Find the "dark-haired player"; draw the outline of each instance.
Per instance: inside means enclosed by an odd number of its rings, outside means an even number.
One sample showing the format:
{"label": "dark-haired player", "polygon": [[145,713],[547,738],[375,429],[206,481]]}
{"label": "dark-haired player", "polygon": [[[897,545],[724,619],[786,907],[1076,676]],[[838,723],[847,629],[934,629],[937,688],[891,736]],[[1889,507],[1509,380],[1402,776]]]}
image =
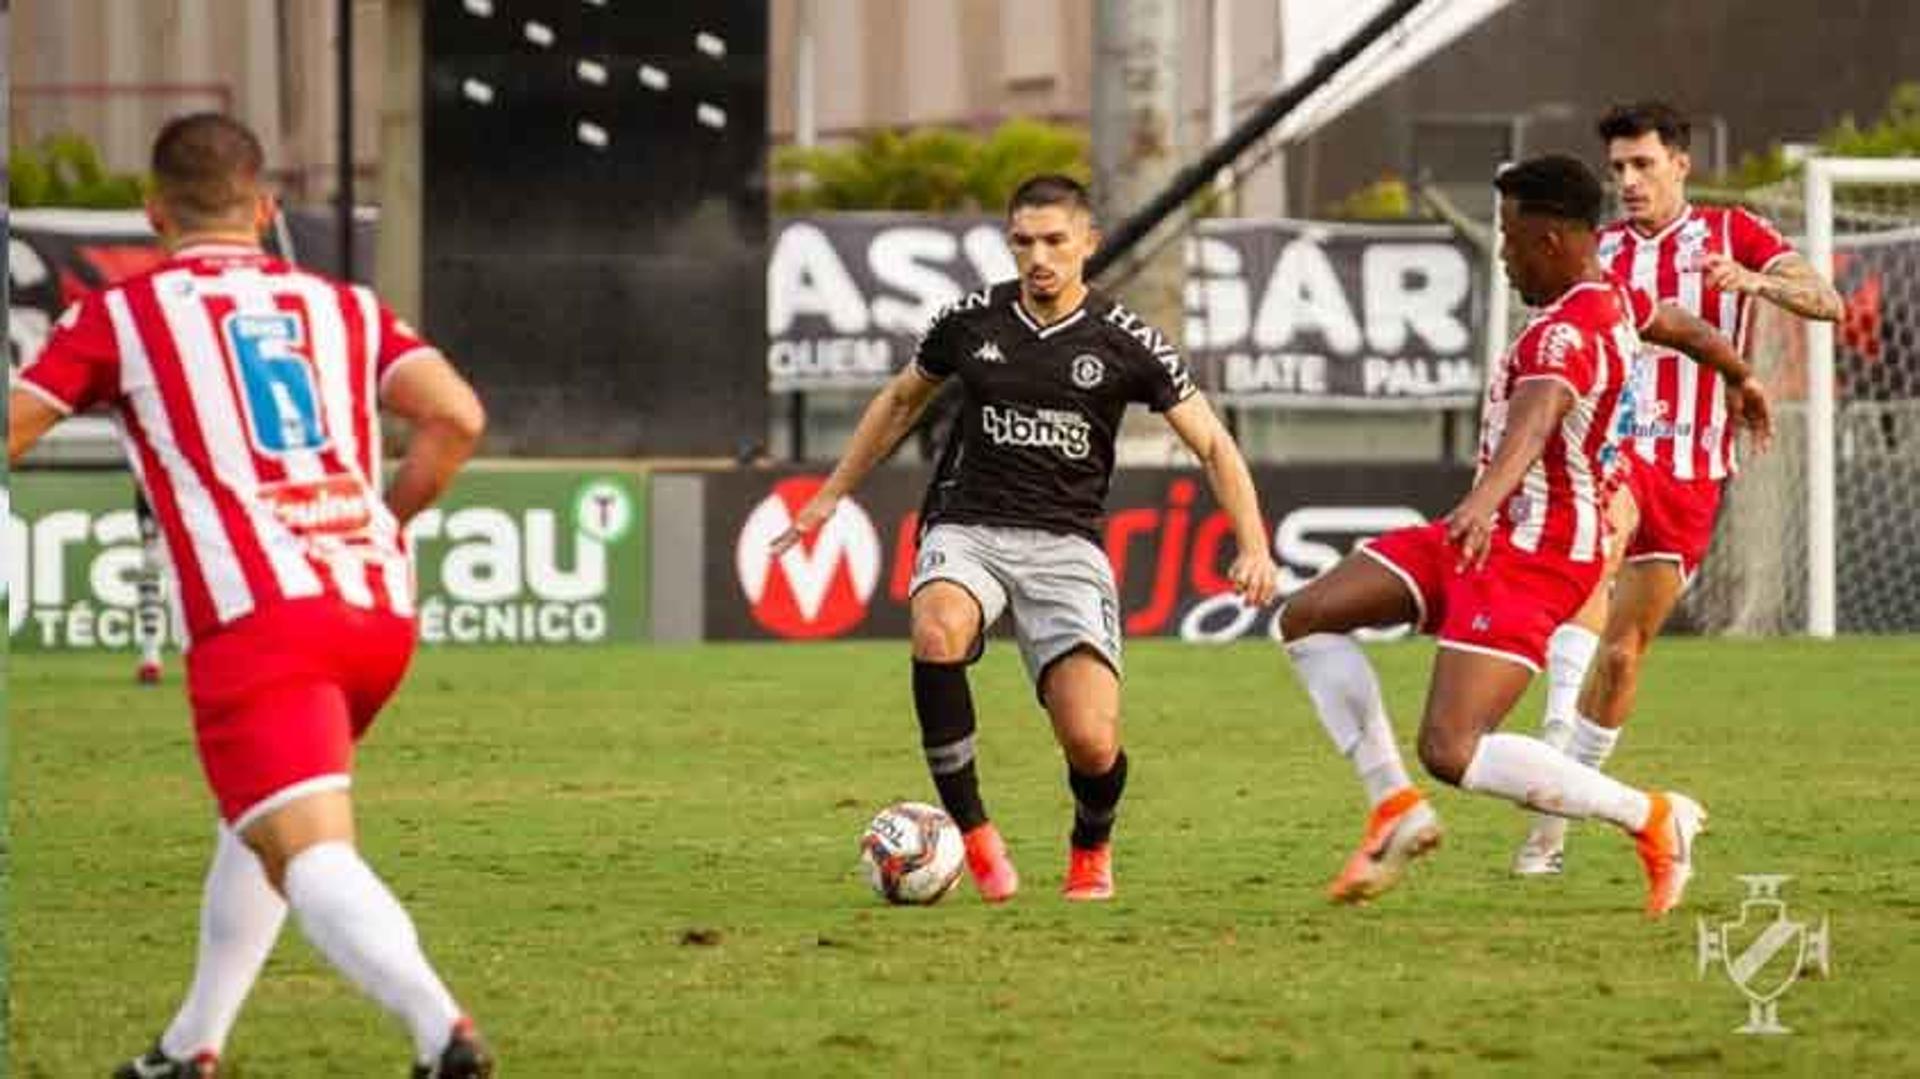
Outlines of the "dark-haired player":
{"label": "dark-haired player", "polygon": [[[186,635],[187,683],[201,763],[216,799],[221,823],[205,885],[196,972],[185,1002],[154,1047],[116,1070],[118,1079],[213,1079],[225,1039],[290,913],[319,953],[408,1028],[416,1078],[465,1079],[492,1074],[492,1061],[469,1021],[425,956],[410,916],[357,850],[350,786],[355,744],[402,680],[415,644],[412,569],[401,529],[445,489],[472,451],[485,422],[480,403],[455,369],[366,290],[307,273],[262,252],[257,239],[273,208],[257,137],[229,116],[204,112],[169,122],[154,141],[149,216],[170,257],[158,267],[88,295],[67,311],[10,396],[8,450],[15,461],[64,416],[99,404],[117,412],[139,484],[160,525]],[[413,437],[381,497],[381,410],[410,421]]]}
{"label": "dark-haired player", "polygon": [[[1635,423],[1627,441],[1634,459],[1627,484],[1634,510],[1620,565],[1575,617],[1556,630],[1549,642],[1547,705],[1542,737],[1590,767],[1603,768],[1633,707],[1641,661],[1682,596],[1710,546],[1723,487],[1737,467],[1727,394],[1711,375],[1669,349],[1654,348],[1643,354],[1635,387]],[[1799,317],[1833,321],[1843,309],[1837,293],[1768,221],[1741,207],[1693,207],[1686,198],[1691,125],[1681,113],[1663,102],[1645,102],[1612,108],[1597,123],[1625,216],[1599,230],[1597,258],[1617,278],[1662,303],[1678,305],[1744,349],[1755,297]],[[1530,876],[1562,872],[1567,820],[1540,814],[1514,858],[1514,872]],[[1743,367],[1735,391],[1749,396],[1761,392]]]}
{"label": "dark-haired player", "polygon": [[1016,893],[1018,875],[979,795],[974,754],[975,715],[966,670],[982,653],[987,628],[1010,612],[1020,652],[1066,758],[1075,807],[1064,893],[1071,900],[1105,900],[1113,894],[1110,836],[1129,767],[1119,732],[1121,649],[1115,582],[1101,543],[1101,521],[1123,412],[1134,401],[1159,412],[1199,460],[1232,525],[1239,550],[1228,576],[1247,603],[1269,603],[1278,583],[1251,478],[1236,445],[1192,382],[1176,349],[1134,313],[1083,282],[1083,267],[1099,241],[1085,187],[1066,176],[1039,176],[1022,183],[1009,202],[1006,233],[1021,276],[957,300],[934,319],[915,357],[870,403],[840,464],[771,550],[774,558],[808,538],[902,437],[944,381],[960,382],[960,415],[927,494],[911,601],[914,697],[925,757],[944,805],[964,832],[969,869],[984,900],[999,903]]}
{"label": "dark-haired player", "polygon": [[1328,890],[1335,902],[1362,902],[1393,887],[1409,862],[1440,842],[1439,819],[1402,767],[1373,669],[1350,633],[1361,628],[1413,623],[1439,640],[1417,743],[1427,772],[1444,782],[1563,816],[1609,820],[1634,838],[1649,880],[1647,911],[1659,916],[1679,903],[1691,871],[1691,846],[1706,813],[1686,796],[1637,790],[1573,760],[1535,738],[1495,731],[1542,666],[1548,635],[1584,603],[1602,575],[1607,539],[1604,507],[1620,478],[1619,442],[1634,418],[1627,388],[1642,328],[1656,332],[1720,368],[1738,363],[1729,343],[1683,312],[1654,304],[1613,279],[1595,258],[1596,226],[1603,196],[1598,180],[1577,159],[1545,155],[1499,174],[1503,262],[1524,299],[1538,309],[1491,376],[1484,405],[1477,481],[1444,520],[1389,533],[1363,546],[1286,603],[1281,622],[1286,651],[1323,724],[1358,773],[1373,805],[1362,843]]}

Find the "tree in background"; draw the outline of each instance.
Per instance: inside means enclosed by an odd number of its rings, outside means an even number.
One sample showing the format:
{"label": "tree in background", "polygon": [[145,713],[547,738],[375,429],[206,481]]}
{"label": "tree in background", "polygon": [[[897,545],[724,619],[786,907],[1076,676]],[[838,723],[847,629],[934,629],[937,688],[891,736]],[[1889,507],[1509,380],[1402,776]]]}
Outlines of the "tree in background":
{"label": "tree in background", "polygon": [[774,154],[775,206],[782,213],[871,210],[999,213],[1020,181],[1039,172],[1062,172],[1085,181],[1090,175],[1087,134],[1072,127],[1027,119],[1013,119],[1002,124],[987,136],[946,128],[923,128],[905,132],[883,131],[842,147],[780,147]]}
{"label": "tree in background", "polygon": [[66,133],[47,136],[35,143],[12,147],[9,176],[9,202],[15,209],[47,206],[104,209],[136,208],[142,205],[146,187],[142,177],[108,172],[93,144],[81,135]]}
{"label": "tree in background", "polygon": [[[1910,82],[1895,87],[1882,117],[1863,129],[1849,113],[1817,139],[1818,153],[1828,156],[1861,157],[1920,157],[1920,83]],[[1799,173],[1798,163],[1790,162],[1783,147],[1776,142],[1763,153],[1745,155],[1736,170],[1720,180],[1722,186],[1743,190],[1770,185]]]}

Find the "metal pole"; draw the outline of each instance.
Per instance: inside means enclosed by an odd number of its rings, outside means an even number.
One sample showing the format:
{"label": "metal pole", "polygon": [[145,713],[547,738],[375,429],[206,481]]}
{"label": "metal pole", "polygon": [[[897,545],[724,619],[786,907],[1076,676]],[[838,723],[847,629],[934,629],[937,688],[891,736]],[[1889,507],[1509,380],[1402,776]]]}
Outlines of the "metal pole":
{"label": "metal pole", "polygon": [[354,69],[353,46],[353,7],[356,0],[336,0],[336,27],[337,129],[336,133],[337,177],[336,185],[338,242],[341,279],[352,280],[354,276],[354,222],[353,85]]}
{"label": "metal pole", "polygon": [[[1209,115],[1209,139],[1214,145],[1224,141],[1231,132],[1232,112],[1232,7],[1235,0],[1211,0],[1210,21],[1211,25]],[[1222,170],[1215,183],[1215,190],[1222,200],[1231,199],[1234,177],[1230,167]]]}
{"label": "metal pole", "polygon": [[[1817,638],[1831,638],[1836,631],[1835,468],[1834,325],[1821,319],[1805,320],[1807,336],[1807,491],[1808,635]],[[1806,218],[1808,257],[1815,270],[1829,280],[1833,279],[1833,253],[1832,175],[1825,160],[1808,161],[1806,172]]]}
{"label": "metal pole", "polygon": [[[1098,276],[1146,238],[1159,224],[1206,185],[1217,172],[1237,158],[1356,57],[1395,26],[1426,0],[1394,0],[1333,51],[1323,56],[1303,79],[1272,97],[1231,132],[1230,136],[1182,171],[1146,205],[1108,234],[1106,243],[1090,258],[1087,272],[1090,277]],[[1099,94],[1096,74],[1096,154],[1098,147]]]}
{"label": "metal pole", "polygon": [[813,0],[798,0],[796,7],[796,34],[795,38],[793,84],[794,108],[794,144],[803,147],[813,147],[817,141],[816,86],[816,63],[815,6]]}

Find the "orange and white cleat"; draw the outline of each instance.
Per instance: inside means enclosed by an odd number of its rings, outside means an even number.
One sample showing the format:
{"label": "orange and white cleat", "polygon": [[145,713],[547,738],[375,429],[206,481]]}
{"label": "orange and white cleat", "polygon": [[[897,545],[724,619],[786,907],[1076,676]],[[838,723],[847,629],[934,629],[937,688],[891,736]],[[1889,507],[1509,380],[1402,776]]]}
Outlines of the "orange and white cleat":
{"label": "orange and white cleat", "polygon": [[1443,833],[1438,816],[1418,790],[1410,785],[1390,795],[1373,808],[1362,842],[1326,891],[1332,903],[1361,904],[1387,892],[1399,882],[1410,862],[1439,846]]}
{"label": "orange and white cleat", "polygon": [[990,821],[977,826],[963,834],[967,867],[983,900],[989,903],[1001,903],[1011,898],[1018,891],[1019,877],[997,829]]}
{"label": "orange and white cleat", "polygon": [[1633,833],[1637,850],[1648,879],[1648,894],[1645,909],[1648,918],[1660,918],[1680,905],[1693,872],[1692,856],[1695,839],[1705,828],[1708,815],[1698,803],[1684,795],[1671,792],[1647,792],[1652,806],[1647,822],[1640,831]]}
{"label": "orange and white cleat", "polygon": [[1107,843],[1093,848],[1070,847],[1070,860],[1063,890],[1064,897],[1069,901],[1081,902],[1110,900],[1114,894],[1114,887],[1111,860],[1111,844]]}

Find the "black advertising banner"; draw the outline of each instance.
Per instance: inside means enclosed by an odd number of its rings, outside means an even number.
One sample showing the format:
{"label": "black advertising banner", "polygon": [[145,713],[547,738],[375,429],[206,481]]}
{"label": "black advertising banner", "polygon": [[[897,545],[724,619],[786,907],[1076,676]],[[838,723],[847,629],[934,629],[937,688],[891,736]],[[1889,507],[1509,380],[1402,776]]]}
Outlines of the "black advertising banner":
{"label": "black advertising banner", "polygon": [[[824,472],[740,471],[709,475],[705,484],[705,638],[814,640],[841,637],[904,637],[908,631],[907,606],[926,473],[918,469],[882,469],[873,475],[810,540],[771,560],[767,548],[824,480]],[[1129,636],[1177,636],[1200,642],[1274,633],[1274,609],[1248,610],[1230,595],[1226,572],[1236,552],[1229,524],[1196,471],[1149,469],[1117,473],[1109,498],[1104,545],[1118,579],[1124,629]],[[1282,592],[1289,595],[1342,558],[1359,539],[1428,519],[1450,509],[1471,482],[1470,468],[1444,465],[1306,465],[1254,470],[1283,574]]]}
{"label": "black advertising banner", "polygon": [[774,392],[877,387],[910,359],[917,340],[943,304],[990,283],[1013,278],[1016,272],[1000,220],[986,217],[948,217],[902,213],[842,213],[779,220],[767,266],[768,386]]}
{"label": "black advertising banner", "polygon": [[1204,385],[1218,397],[1234,403],[1321,407],[1442,409],[1474,407],[1482,388],[1487,274],[1475,250],[1444,226],[1331,224],[1310,222],[1218,219],[1201,222],[1188,249],[1186,350]]}

